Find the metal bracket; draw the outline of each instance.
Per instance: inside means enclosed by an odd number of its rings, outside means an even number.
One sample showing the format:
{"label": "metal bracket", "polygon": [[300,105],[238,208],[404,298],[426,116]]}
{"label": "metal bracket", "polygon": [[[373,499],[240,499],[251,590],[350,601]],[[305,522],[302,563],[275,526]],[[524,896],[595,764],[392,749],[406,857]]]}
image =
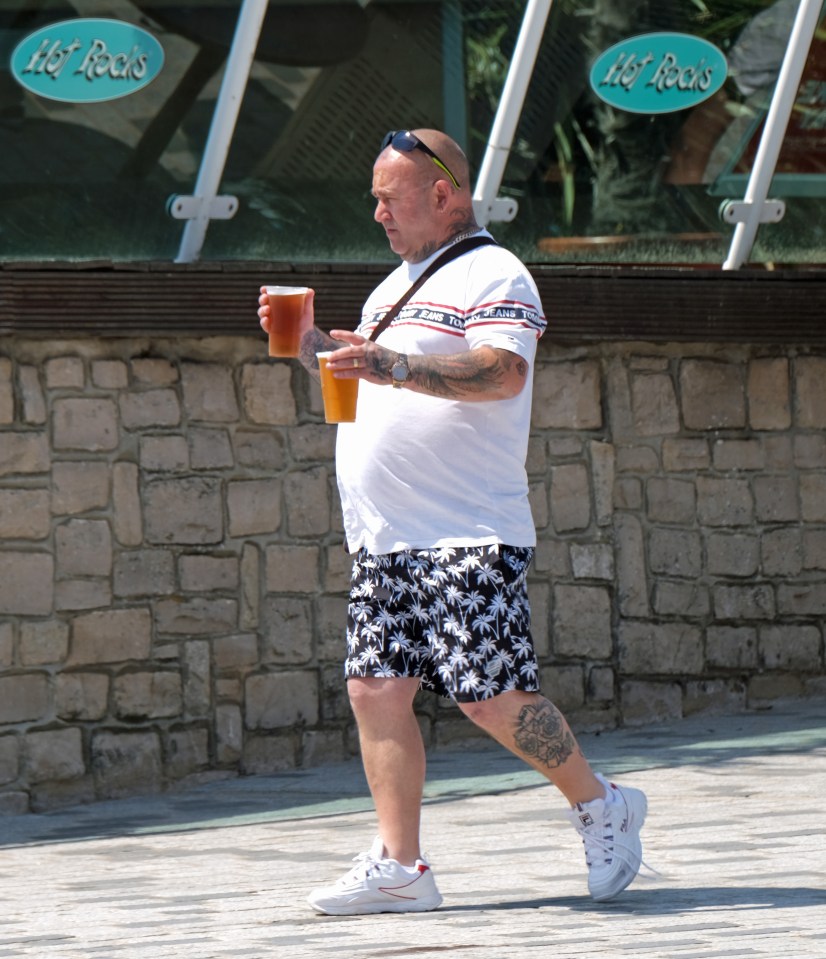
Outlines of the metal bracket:
{"label": "metal bracket", "polygon": [[474,209],[478,223],[483,224],[490,222],[511,222],[515,217],[518,211],[518,203],[515,198],[505,197],[498,197],[489,202],[474,200]]}
{"label": "metal bracket", "polygon": [[239,201],[237,197],[230,195],[220,195],[207,199],[199,196],[171,195],[167,201],[167,212],[171,217],[181,220],[194,220],[199,218],[225,220],[233,218],[239,207]]}
{"label": "metal bracket", "polygon": [[[741,201],[725,200],[721,205],[719,211],[720,218],[730,224],[747,223],[750,219],[750,211],[755,205],[754,201],[745,200]],[[783,219],[786,209],[785,201],[768,199],[763,201],[759,213],[759,223],[776,223]]]}

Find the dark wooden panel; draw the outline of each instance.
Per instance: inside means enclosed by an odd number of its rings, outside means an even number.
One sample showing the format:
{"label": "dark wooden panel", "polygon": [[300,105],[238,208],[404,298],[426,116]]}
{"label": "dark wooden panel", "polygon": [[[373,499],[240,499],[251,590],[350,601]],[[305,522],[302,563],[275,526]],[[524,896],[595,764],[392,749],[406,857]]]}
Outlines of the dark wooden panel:
{"label": "dark wooden panel", "polygon": [[[0,268],[0,336],[14,334],[62,336],[217,335],[259,335],[256,312],[259,286],[269,283],[309,285],[316,290],[317,319],[321,328],[353,327],[367,294],[392,269],[390,264],[203,264],[192,265],[6,264]],[[605,340],[792,342],[826,345],[826,270],[736,271],[688,268],[536,266],[532,267],[550,324],[548,338],[562,342]]]}

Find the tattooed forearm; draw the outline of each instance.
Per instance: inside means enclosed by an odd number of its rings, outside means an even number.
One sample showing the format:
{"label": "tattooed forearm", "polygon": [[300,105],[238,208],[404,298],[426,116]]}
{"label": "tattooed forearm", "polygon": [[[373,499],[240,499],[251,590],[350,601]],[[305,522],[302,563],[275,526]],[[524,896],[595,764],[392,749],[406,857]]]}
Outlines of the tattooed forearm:
{"label": "tattooed forearm", "polygon": [[317,379],[319,378],[316,353],[337,348],[341,344],[336,344],[331,337],[312,326],[302,337],[299,349],[299,359],[303,366]]}
{"label": "tattooed forearm", "polygon": [[420,356],[410,357],[411,381],[423,391],[446,398],[486,400],[516,394],[524,383],[528,370],[528,365],[521,357],[507,351],[487,348],[454,355]]}
{"label": "tattooed forearm", "polygon": [[547,700],[540,698],[536,703],[526,706],[521,710],[517,720],[514,735],[515,743],[525,756],[550,769],[556,768],[562,765],[579,749],[573,736],[559,711]]}

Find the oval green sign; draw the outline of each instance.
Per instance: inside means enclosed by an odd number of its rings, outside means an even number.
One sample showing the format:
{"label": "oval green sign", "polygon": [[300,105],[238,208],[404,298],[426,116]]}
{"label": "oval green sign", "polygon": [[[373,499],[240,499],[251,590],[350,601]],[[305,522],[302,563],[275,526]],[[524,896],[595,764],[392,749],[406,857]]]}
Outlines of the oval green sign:
{"label": "oval green sign", "polygon": [[14,49],[11,59],[11,73],[20,85],[36,95],[53,100],[72,103],[100,102],[126,96],[143,88],[157,76],[163,66],[164,56],[160,43],[148,32],[132,24],[110,19],[79,19],[58,22],[41,28],[25,37]]}
{"label": "oval green sign", "polygon": [[635,36],[613,45],[598,57],[590,70],[590,85],[599,98],[613,106],[629,112],[655,114],[674,112],[694,106],[712,96],[724,84],[727,74],[727,62],[722,52],[708,41],[688,34],[662,32]]}

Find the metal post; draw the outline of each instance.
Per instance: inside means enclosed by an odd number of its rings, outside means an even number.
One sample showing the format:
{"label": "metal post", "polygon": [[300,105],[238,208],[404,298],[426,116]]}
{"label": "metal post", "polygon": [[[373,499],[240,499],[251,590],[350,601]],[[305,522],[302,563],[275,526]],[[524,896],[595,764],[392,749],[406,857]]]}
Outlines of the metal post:
{"label": "metal post", "polygon": [[213,117],[196,184],[194,196],[173,198],[171,202],[172,214],[188,220],[185,226],[176,263],[190,263],[198,258],[204,241],[210,218],[231,216],[237,208],[237,200],[233,197],[218,198],[216,194],[220,183],[267,7],[268,0],[243,0]]}
{"label": "metal post", "polygon": [[823,0],[801,0],[791,32],[789,41],[774,92],[744,198],[742,219],[736,224],[728,257],[722,266],[723,270],[737,270],[750,254],[760,222],[778,218],[766,210],[766,200],[811,43],[819,20]]}
{"label": "metal post", "polygon": [[553,0],[528,0],[522,23],[478,177],[473,202],[477,219],[483,227],[493,220],[512,220],[516,213],[517,204],[515,199],[497,197],[521,112]]}

